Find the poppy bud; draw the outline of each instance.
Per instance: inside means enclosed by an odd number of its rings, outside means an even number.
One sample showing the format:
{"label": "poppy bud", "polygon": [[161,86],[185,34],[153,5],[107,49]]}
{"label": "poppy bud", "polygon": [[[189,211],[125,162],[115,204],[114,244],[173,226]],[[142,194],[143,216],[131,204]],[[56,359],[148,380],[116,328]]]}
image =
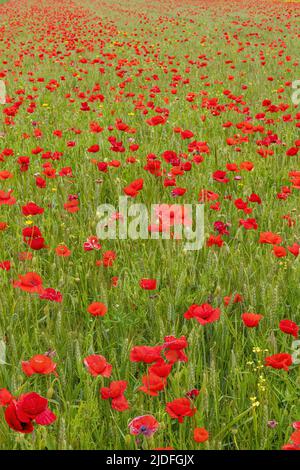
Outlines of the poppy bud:
{"label": "poppy bud", "polygon": [[131,448],[132,444],[132,439],[130,435],[129,434],[125,436],[125,444],[126,448]]}
{"label": "poppy bud", "polygon": [[46,397],[48,398],[46,399],[50,399],[52,398],[54,394],[54,390],[52,386],[50,386],[50,387],[47,391]]}
{"label": "poppy bud", "polygon": [[285,333],[293,336],[296,338],[298,338],[299,327],[298,326],[296,323],[290,320],[286,319],[280,321],[279,326],[280,330]]}

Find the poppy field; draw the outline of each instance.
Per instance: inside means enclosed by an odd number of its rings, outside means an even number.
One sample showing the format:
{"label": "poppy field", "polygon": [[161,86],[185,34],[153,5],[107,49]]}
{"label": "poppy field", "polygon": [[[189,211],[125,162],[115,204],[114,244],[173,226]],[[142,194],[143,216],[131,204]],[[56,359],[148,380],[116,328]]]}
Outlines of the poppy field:
{"label": "poppy field", "polygon": [[[0,449],[25,450],[119,449],[230,450],[300,450],[300,255],[300,2],[261,0],[81,0],[10,0],[0,2],[0,78],[2,89],[0,127]],[[118,208],[120,197],[146,211],[155,203],[169,211],[170,221],[166,225],[161,214],[139,229],[150,237],[100,237],[98,207],[107,204],[115,209],[104,229],[125,221]],[[203,246],[188,250],[184,239],[177,237],[175,219],[191,231],[185,217],[186,204],[202,210]],[[171,237],[163,237],[167,228]]]}

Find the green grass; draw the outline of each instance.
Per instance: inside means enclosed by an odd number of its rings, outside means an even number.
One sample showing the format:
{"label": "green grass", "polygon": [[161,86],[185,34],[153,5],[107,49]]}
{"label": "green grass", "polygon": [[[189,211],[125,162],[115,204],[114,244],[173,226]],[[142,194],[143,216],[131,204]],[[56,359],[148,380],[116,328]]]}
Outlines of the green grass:
{"label": "green grass", "polygon": [[[0,20],[6,31],[0,33],[1,70],[7,68],[6,80],[8,95],[15,100],[22,96],[26,99],[0,143],[0,150],[11,147],[15,155],[0,163],[0,170],[13,172],[13,179],[1,181],[1,190],[13,189],[18,204],[0,207],[0,222],[7,222],[10,228],[0,233],[0,261],[12,260],[11,272],[0,271],[0,335],[6,343],[6,364],[0,366],[0,387],[7,387],[15,396],[33,390],[49,398],[51,408],[59,418],[51,427],[37,426],[35,434],[23,436],[9,429],[0,410],[0,449],[137,449],[135,438],[129,435],[127,425],[134,416],[152,413],[160,423],[159,431],[151,439],[141,442],[145,448],[172,446],[176,449],[279,449],[288,441],[293,421],[299,420],[299,366],[293,366],[289,372],[262,367],[265,356],[279,352],[291,352],[292,339],[279,331],[279,321],[286,317],[299,323],[299,261],[290,254],[281,260],[272,255],[271,246],[258,244],[259,232],[272,231],[282,236],[284,247],[299,241],[299,194],[296,189],[285,202],[275,198],[282,186],[289,186],[288,171],[299,169],[299,157],[289,157],[284,153],[300,135],[294,123],[276,119],[284,114],[297,114],[291,103],[291,88],[284,83],[299,79],[299,69],[292,64],[298,60],[296,46],[299,42],[297,20],[293,15],[289,19],[286,6],[265,2],[210,4],[206,2],[147,2],[134,0],[111,2],[42,3],[32,0],[35,9],[28,16],[26,2],[14,3],[20,15],[9,31],[10,18],[5,13]],[[221,211],[205,210],[205,235],[214,234],[213,223],[218,220],[231,223],[230,235],[221,249],[205,247],[200,251],[184,252],[183,242],[163,241],[102,241],[102,251],[115,250],[118,258],[112,268],[97,267],[95,263],[102,253],[84,252],[83,243],[96,232],[96,208],[103,202],[117,203],[124,187],[137,178],[144,177],[144,188],[135,201],[144,203],[175,202],[161,180],[143,170],[148,153],[162,154],[166,149],[187,153],[187,143],[172,131],[177,126],[194,131],[196,141],[207,141],[211,150],[204,162],[178,178],[177,185],[189,189],[177,203],[197,203],[200,190],[204,188],[220,193]],[[243,95],[252,117],[261,112],[263,99],[287,103],[290,109],[273,115],[274,124],[253,121],[273,131],[286,145],[273,145],[274,155],[264,159],[257,155],[257,141],[266,135],[252,134],[239,153],[226,144],[226,138],[240,132],[234,127],[225,130],[222,125],[225,121],[242,122],[246,116],[229,109],[217,117],[201,107],[202,91],[224,103],[230,102],[222,93],[228,87],[236,96]],[[129,351],[135,345],[159,345],[167,335],[186,336],[188,362],[175,364],[165,391],[153,398],[137,390],[147,367],[129,362]],[[122,414],[112,410],[109,402],[100,400],[99,388],[108,384],[108,379],[90,377],[83,364],[83,358],[92,353],[104,355],[113,367],[112,380],[127,380],[130,409]],[[37,146],[64,153],[61,160],[52,162],[56,169],[72,166],[74,178],[47,179],[47,189],[36,188],[34,175],[42,172],[43,159],[30,153]],[[45,285],[63,293],[62,304],[45,301],[14,288],[11,281],[29,271],[35,271],[42,276]],[[169,417],[165,410],[165,403],[182,396],[193,387],[201,390],[195,402],[198,413],[180,425]],[[21,360],[55,349],[58,375],[25,377],[21,369]],[[32,260],[20,261],[17,254],[28,249],[22,240],[22,231],[28,221],[41,228],[48,249],[34,252]],[[218,322],[203,327],[193,320],[188,321],[182,316],[190,304],[208,302],[223,312]],[[151,128],[145,122],[154,112],[145,116],[133,105],[139,94],[145,94],[145,101],[170,110],[168,125]],[[211,174],[231,162],[239,163],[253,161],[254,171],[241,173],[243,179],[223,185],[212,180]],[[136,129],[135,135],[114,131],[113,135],[125,143],[126,153],[110,152],[107,126],[114,124],[117,117]],[[264,201],[249,216],[237,211],[233,203],[222,198],[226,195],[246,199],[254,191]],[[91,90],[97,82],[106,101],[89,104],[94,112],[81,112],[78,92]],[[100,161],[121,160],[122,165],[103,174],[91,163],[87,148],[96,143],[102,148],[95,158]],[[259,312],[265,316],[258,329],[246,329],[239,318],[243,312]],[[109,307],[106,317],[93,319],[86,311],[92,301],[102,301]],[[20,208],[31,200],[45,208],[44,214],[25,219]],[[62,208],[69,194],[79,194],[80,212],[71,215]],[[211,435],[205,445],[193,442],[193,428],[204,425]],[[129,136],[139,144],[136,164],[126,164]],[[144,277],[158,279],[158,290],[154,293],[141,290],[139,280]],[[257,231],[247,231],[239,226],[239,218],[256,217],[259,227]],[[177,95],[169,93],[175,74],[190,79],[190,84],[179,84]],[[235,293],[243,295],[243,303],[224,307],[223,297]],[[15,159],[25,155],[31,156],[29,172],[21,173]],[[54,251],[60,242],[72,250],[71,258],[58,258]],[[100,134],[90,134],[90,121],[97,121],[105,130]],[[185,98],[189,92],[197,92],[196,109]],[[50,79],[56,79],[60,86],[52,92],[45,88]],[[279,49],[293,60],[279,65]],[[282,217],[290,213],[297,223],[291,228]],[[132,78],[121,95],[119,85],[128,75]],[[34,138],[32,120],[43,133],[41,138]],[[162,91],[150,99],[149,89],[157,85]],[[101,56],[101,40],[107,41],[103,50],[118,57]],[[32,100],[37,106],[33,115],[25,111]],[[110,288],[112,276],[119,276],[119,287]],[[64,131],[61,140],[51,134],[56,128]],[[266,57],[266,65],[262,68],[259,57],[261,49]],[[279,422],[275,430],[267,427],[269,419]],[[35,79],[44,76],[45,82],[30,82],[30,71]],[[127,71],[124,78],[118,77],[116,66]],[[83,131],[79,136],[69,130],[74,127]],[[4,39],[13,34],[10,49]],[[103,60],[104,64],[89,64],[95,58]],[[225,60],[233,60],[236,69],[231,69]],[[127,59],[133,65],[118,63],[118,59]],[[67,101],[66,93],[71,93],[75,103]],[[66,142],[75,140],[77,146],[69,148]],[[143,56],[143,43],[151,53]],[[230,35],[230,43],[224,40],[225,31]],[[24,95],[15,95],[19,89],[25,89]],[[130,92],[136,93],[134,98],[125,96]],[[251,397],[260,404],[253,407]],[[146,79],[157,74],[158,80]],[[207,67],[196,66],[206,61]],[[83,56],[88,64],[80,63]]]}

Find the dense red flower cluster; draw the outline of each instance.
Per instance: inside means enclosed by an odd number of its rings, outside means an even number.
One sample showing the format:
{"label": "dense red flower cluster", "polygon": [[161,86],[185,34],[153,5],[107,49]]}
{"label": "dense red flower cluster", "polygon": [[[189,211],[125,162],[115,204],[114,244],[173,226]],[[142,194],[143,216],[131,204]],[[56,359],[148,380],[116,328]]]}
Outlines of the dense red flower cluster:
{"label": "dense red flower cluster", "polygon": [[37,424],[47,426],[51,424],[56,420],[56,416],[54,414],[48,407],[48,400],[45,398],[34,392],[27,393],[19,396],[16,400],[5,388],[0,391],[0,405],[6,407],[5,414],[5,419],[10,428],[18,432],[26,434],[34,431],[34,424]]}

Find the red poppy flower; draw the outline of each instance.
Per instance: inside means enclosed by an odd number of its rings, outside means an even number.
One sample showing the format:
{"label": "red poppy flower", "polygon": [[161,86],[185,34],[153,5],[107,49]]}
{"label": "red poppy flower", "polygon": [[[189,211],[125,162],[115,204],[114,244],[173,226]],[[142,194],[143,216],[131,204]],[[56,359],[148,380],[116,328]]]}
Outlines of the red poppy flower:
{"label": "red poppy flower", "polygon": [[56,367],[56,365],[49,356],[45,355],[35,355],[28,361],[23,361],[22,364],[22,369],[24,373],[28,376],[30,376],[36,374],[49,375],[47,374],[55,373]]}
{"label": "red poppy flower", "polygon": [[115,252],[111,250],[109,250],[103,253],[103,257],[102,262],[103,260],[103,266],[106,267],[112,267],[117,256]]}
{"label": "red poppy flower", "polygon": [[151,396],[158,396],[158,392],[162,390],[166,387],[166,377],[160,377],[152,373],[149,373],[149,374],[142,377],[142,381],[143,385],[138,389],[140,390],[147,394]]}
{"label": "red poppy flower", "polygon": [[205,324],[214,322],[218,320],[219,320],[220,316],[221,313],[219,308],[214,308],[209,304],[204,304],[200,305],[194,304],[189,307],[189,308],[184,314],[184,318],[188,319],[195,318],[201,325],[205,325]]}
{"label": "red poppy flower", "polygon": [[257,327],[260,321],[263,317],[264,316],[260,314],[250,313],[243,313],[241,316],[243,322],[246,327],[252,328]]}
{"label": "red poppy flower", "polygon": [[106,360],[104,356],[94,354],[89,356],[88,356],[84,359],[84,363],[87,368],[89,373],[93,376],[95,377],[99,375],[103,376],[104,377],[110,377],[112,371],[112,367]]}
{"label": "red poppy flower", "polygon": [[240,219],[239,221],[239,225],[243,225],[246,230],[252,230],[250,229],[257,230],[258,226],[256,219],[252,218],[248,218],[250,219],[244,219],[246,220]]}
{"label": "red poppy flower", "polygon": [[300,445],[294,444],[284,444],[286,445],[282,446],[282,450],[289,451],[300,451]]}
{"label": "red poppy flower", "polygon": [[6,194],[4,191],[0,190],[0,206],[3,205],[8,205],[10,206],[15,204],[16,203],[16,199],[13,197],[11,195],[13,191],[14,190],[9,190]]}
{"label": "red poppy flower", "polygon": [[298,338],[299,327],[296,323],[292,321],[287,319],[284,319],[280,321],[279,326],[280,330],[285,333],[293,336],[296,338]]}
{"label": "red poppy flower", "polygon": [[158,115],[157,116],[153,116],[153,117],[147,120],[146,121],[148,125],[152,126],[156,126],[160,124],[164,125],[167,119],[162,116]]}
{"label": "red poppy flower", "polygon": [[300,251],[300,244],[295,243],[291,246],[289,246],[287,247],[288,251],[296,257],[299,255]]}
{"label": "red poppy flower", "polygon": [[97,153],[100,149],[99,145],[97,144],[93,144],[95,145],[90,146],[87,151],[90,153]]}
{"label": "red poppy flower", "polygon": [[183,140],[192,138],[193,136],[194,138],[194,133],[192,131],[188,130],[185,130],[181,131],[181,137]]}
{"label": "red poppy flower", "polygon": [[252,193],[248,198],[249,201],[254,203],[254,202],[260,205],[262,201],[261,202],[261,198],[257,195],[258,194]]}
{"label": "red poppy flower", "polygon": [[47,288],[43,290],[43,292],[39,295],[40,299],[48,300],[60,303],[61,301],[62,303],[62,294],[58,291],[52,288]]}
{"label": "red poppy flower", "polygon": [[41,278],[37,273],[33,272],[29,272],[23,276],[19,275],[19,279],[13,283],[13,287],[18,287],[22,290],[31,293],[35,293],[42,294],[44,290],[42,286],[43,282]]}
{"label": "red poppy flower", "polygon": [[[234,296],[233,303],[238,303],[243,302],[243,297],[239,294],[237,294]],[[223,300],[224,301],[224,305],[228,306],[230,304],[231,300],[231,295],[229,296],[225,296]]]}
{"label": "red poppy flower", "polygon": [[214,229],[221,235],[228,235],[230,234],[228,230],[226,229],[228,228],[230,224],[226,223],[223,223],[222,221],[216,221],[214,224]]}
{"label": "red poppy flower", "polygon": [[224,241],[222,240],[221,235],[216,235],[218,236],[212,235],[210,235],[206,243],[208,247],[215,245],[220,247],[224,245]]}
{"label": "red poppy flower", "polygon": [[287,254],[287,252],[285,248],[280,246],[275,246],[277,245],[273,246],[273,252],[276,257],[279,258],[285,257]]}
{"label": "red poppy flower", "polygon": [[71,200],[64,204],[64,208],[67,212],[71,213],[75,213],[79,211],[79,201],[75,199],[73,200]]}
{"label": "red poppy flower", "polygon": [[3,231],[5,231],[7,229],[8,225],[8,224],[4,222],[0,222],[0,232]]}
{"label": "red poppy flower", "polygon": [[276,245],[281,243],[282,242],[282,238],[278,235],[273,233],[274,232],[262,232],[261,234],[260,232],[260,237],[259,242],[263,244],[269,244]]}
{"label": "red poppy flower", "polygon": [[16,405],[15,401],[12,401],[8,406],[5,411],[5,419],[9,427],[15,431],[18,432],[26,434],[33,432],[34,428],[32,423],[30,420],[25,422],[20,421],[17,415],[16,409]]}
{"label": "red poppy flower", "polygon": [[185,417],[190,417],[194,416],[197,410],[196,408],[192,407],[191,402],[188,398],[180,398],[167,403],[166,408],[167,413],[169,414],[171,418],[177,419],[179,423],[183,423],[184,416]]}
{"label": "red poppy flower", "polygon": [[100,302],[94,302],[90,304],[87,310],[92,316],[103,316],[106,314],[108,309],[107,309],[106,305]]}
{"label": "red poppy flower", "polygon": [[174,189],[171,192],[171,196],[174,197],[178,196],[182,196],[186,193],[187,189],[185,188],[178,187]]}
{"label": "red poppy flower", "polygon": [[66,245],[59,245],[55,250],[57,255],[61,257],[69,257],[71,254],[71,252]]}
{"label": "red poppy flower", "polygon": [[226,171],[225,171],[218,170],[214,172],[212,176],[215,181],[223,183],[227,183],[231,180],[225,176],[227,175]]}
{"label": "red poppy flower", "polygon": [[144,278],[140,280],[140,287],[145,290],[155,290],[156,288],[156,280],[154,279],[148,279]]}
{"label": "red poppy flower", "polygon": [[112,408],[118,411],[124,411],[128,409],[129,405],[127,400],[124,395],[124,393],[127,387],[127,381],[112,381],[109,387],[102,387],[100,390],[101,398],[104,400],[111,399],[111,404]]}
{"label": "red poppy flower", "polygon": [[9,260],[1,262],[0,263],[0,269],[4,270],[5,271],[9,271],[11,268],[11,264]]}
{"label": "red poppy flower", "polygon": [[286,353],[280,353],[265,358],[265,364],[267,367],[271,367],[277,369],[283,369],[287,371],[289,370],[289,366],[293,365],[292,364],[292,357],[290,354]]}
{"label": "red poppy flower", "polygon": [[31,420],[35,420],[37,424],[45,425],[49,425],[55,421],[56,417],[51,411],[48,407],[48,400],[38,394],[34,392],[31,392],[20,396],[16,404],[16,410],[18,418],[23,422],[28,422]]}
{"label": "red poppy flower", "polygon": [[33,202],[29,202],[27,205],[22,207],[22,211],[23,215],[27,216],[32,215],[42,214],[44,211],[45,210],[41,207],[40,207]]}
{"label": "red poppy flower", "polygon": [[157,362],[161,357],[161,352],[163,348],[162,346],[156,346],[152,347],[148,346],[136,346],[131,349],[130,354],[130,361],[135,362],[143,362],[147,364],[154,363],[152,362]]}
{"label": "red poppy flower", "polygon": [[126,195],[132,197],[136,197],[139,193],[140,190],[142,190],[144,181],[142,178],[141,178],[132,182],[126,187],[123,190]]}
{"label": "red poppy flower", "polygon": [[15,431],[23,433],[30,433],[34,430],[33,425],[34,420],[37,424],[44,425],[51,425],[56,419],[56,417],[48,407],[48,400],[33,391],[22,395],[16,400],[12,400],[5,411],[5,418],[8,425]]}
{"label": "red poppy flower", "polygon": [[37,177],[36,180],[36,186],[40,188],[45,188],[46,186],[46,181],[41,177]]}
{"label": "red poppy flower", "polygon": [[0,180],[5,180],[9,179],[13,177],[13,174],[8,171],[4,170],[2,171],[0,171]]}
{"label": "red poppy flower", "polygon": [[21,421],[26,422],[36,419],[36,417],[45,411],[47,407],[48,403],[47,399],[34,392],[32,392],[21,395],[17,401],[16,405],[16,409],[18,417]]}
{"label": "red poppy flower", "polygon": [[151,437],[157,430],[159,426],[159,424],[157,420],[151,415],[142,415],[144,416],[139,416],[133,419],[128,425],[130,432],[130,434],[135,435],[137,436],[141,434],[147,437]]}
{"label": "red poppy flower", "polygon": [[153,374],[158,376],[159,377],[168,377],[169,373],[170,374],[173,367],[173,363],[169,363],[165,362],[162,358],[160,359],[152,365],[150,366],[148,370],[149,374]]}
{"label": "red poppy flower", "polygon": [[94,236],[90,236],[87,240],[83,245],[84,251],[90,251],[97,250],[97,251],[101,249],[101,245],[98,240],[98,238]]}
{"label": "red poppy flower", "polygon": [[195,428],[193,434],[195,442],[200,443],[202,443],[208,440],[209,439],[209,435],[208,431],[204,428]]}
{"label": "red poppy flower", "polygon": [[290,437],[290,441],[291,440],[293,444],[300,446],[300,430],[296,430],[295,433],[294,431]]}
{"label": "red poppy flower", "polygon": [[172,364],[178,361],[185,362],[189,361],[187,357],[183,351],[183,349],[187,348],[188,344],[185,336],[181,336],[180,338],[177,338],[173,336],[167,336],[164,338],[164,342],[163,346],[165,350],[165,356],[168,361]]}
{"label": "red poppy flower", "polygon": [[239,198],[234,201],[234,202],[235,207],[239,210],[242,210],[244,213],[249,214],[252,212],[252,208],[249,208],[247,204],[247,202],[245,202],[240,198]]}
{"label": "red poppy flower", "polygon": [[0,406],[6,406],[10,404],[13,399],[13,397],[9,391],[7,389],[3,388],[1,389],[0,390]]}
{"label": "red poppy flower", "polygon": [[290,442],[289,444],[285,444],[282,448],[282,450],[300,450],[300,432],[299,430],[295,430],[297,431],[293,432],[290,438]]}
{"label": "red poppy flower", "polygon": [[192,389],[190,390],[186,393],[186,397],[192,400],[193,399],[194,399],[199,395],[200,391],[197,389]]}
{"label": "red poppy flower", "polygon": [[36,250],[40,250],[46,247],[44,239],[40,230],[37,226],[32,226],[34,227],[28,227],[22,230],[23,240],[31,249]]}

